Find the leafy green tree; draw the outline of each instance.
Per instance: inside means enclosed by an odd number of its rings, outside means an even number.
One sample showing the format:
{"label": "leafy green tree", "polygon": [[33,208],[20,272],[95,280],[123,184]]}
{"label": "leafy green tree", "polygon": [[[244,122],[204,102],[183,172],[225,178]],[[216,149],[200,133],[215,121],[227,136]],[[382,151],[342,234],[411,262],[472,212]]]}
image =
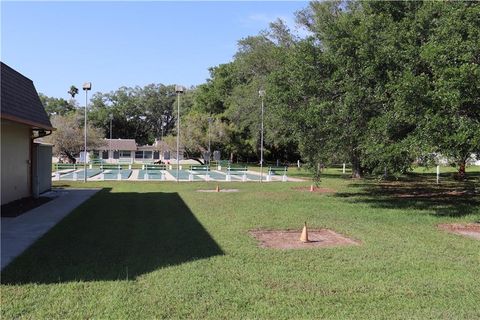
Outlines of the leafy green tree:
{"label": "leafy green tree", "polygon": [[[55,156],[67,158],[70,163],[75,163],[75,157],[79,155],[84,149],[84,142],[83,117],[84,116],[78,113],[71,113],[64,115],[54,115],[51,119],[52,124],[57,130],[52,133],[52,135],[45,137],[44,140],[49,143],[53,144],[53,153]],[[103,143],[101,131],[88,123],[87,132],[87,150],[91,150],[99,147]]]}
{"label": "leafy green tree", "polygon": [[49,97],[41,93],[39,93],[40,100],[46,111],[49,116],[60,115],[65,115],[74,111],[76,107],[73,100],[69,102],[61,98]]}
{"label": "leafy green tree", "polygon": [[[204,153],[208,150],[209,141],[211,146],[211,152],[220,148],[227,142],[230,136],[230,129],[228,125],[217,118],[210,117],[209,115],[202,113],[194,112],[190,112],[181,119],[180,145],[186,157],[193,158],[202,158]],[[176,151],[176,128],[173,134],[165,138],[165,140],[171,149]]]}
{"label": "leafy green tree", "polygon": [[[334,161],[334,155],[348,155],[353,165],[354,176],[359,176],[364,172],[380,172],[386,168],[394,172],[406,172],[415,160],[433,151],[457,159],[461,177],[467,157],[479,150],[478,89],[478,51],[479,35],[478,4],[469,2],[457,2],[453,4],[442,2],[314,2],[305,10],[299,13],[298,20],[313,33],[314,44],[318,49],[323,72],[317,72],[317,77],[311,72],[302,70],[302,74],[310,76],[318,86],[318,93],[310,92],[306,94],[304,108],[299,114],[300,148],[302,155],[315,161],[322,159]],[[283,96],[293,101],[301,94],[285,87]],[[312,69],[316,68],[307,57],[299,59]],[[308,82],[300,80],[298,87]]]}
{"label": "leafy green tree", "polygon": [[480,3],[466,2],[444,3],[426,3],[419,15],[422,22],[433,21],[429,36],[420,49],[420,57],[428,69],[431,82],[428,94],[432,102],[424,121],[423,127],[428,137],[428,142],[436,152],[453,159],[457,165],[459,178],[464,180],[466,160],[473,154],[480,154],[480,18]]}
{"label": "leafy green tree", "polygon": [[[250,161],[260,158],[260,124],[261,102],[257,92],[268,85],[268,77],[276,70],[285,63],[286,52],[297,40],[290,32],[283,21],[277,20],[271,24],[269,30],[262,31],[259,35],[246,37],[238,42],[238,49],[233,62],[210,69],[211,76],[207,83],[199,86],[195,92],[195,108],[200,111],[219,116],[229,127],[231,132],[230,139],[223,146],[224,152],[230,154],[230,159],[237,158],[244,161]],[[286,158],[295,149],[295,145],[278,124],[278,112],[271,113],[270,110],[275,111],[272,105],[268,102],[271,97],[267,97],[265,105],[265,158]]]}
{"label": "leafy green tree", "polygon": [[[176,122],[176,97],[173,85],[152,84],[144,87],[139,87],[131,88],[123,87],[109,93],[97,93],[92,98],[92,107],[89,115],[89,119],[95,126],[103,129],[105,136],[109,136],[109,115],[113,114],[112,128],[113,126],[112,134],[113,138],[135,138],[139,144],[153,143],[156,138],[160,138],[162,134],[162,129],[165,136],[172,132]],[[193,103],[191,93],[186,93],[182,98],[182,112],[187,112]]]}
{"label": "leafy green tree", "polygon": [[377,70],[375,65],[365,68],[375,62],[375,50],[377,43],[377,38],[374,30],[369,30],[366,26],[369,22],[365,14],[357,3],[350,3],[345,7],[340,2],[331,2],[319,3],[311,3],[309,10],[299,13],[299,20],[311,30],[321,53],[317,57],[321,58],[320,63],[327,71],[322,80],[323,94],[318,95],[318,100],[308,99],[307,109],[303,114],[304,129],[302,133],[304,153],[310,154],[309,158],[334,160],[334,154],[348,156],[353,166],[353,177],[360,177],[363,172],[361,146],[369,121],[378,114],[379,110],[376,95],[376,80],[381,70]]}

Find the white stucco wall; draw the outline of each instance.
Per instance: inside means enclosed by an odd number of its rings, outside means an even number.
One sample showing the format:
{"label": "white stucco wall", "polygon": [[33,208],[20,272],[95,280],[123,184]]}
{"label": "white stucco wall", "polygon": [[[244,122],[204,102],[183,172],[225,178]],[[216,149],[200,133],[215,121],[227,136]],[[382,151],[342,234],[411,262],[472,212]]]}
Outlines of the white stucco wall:
{"label": "white stucco wall", "polygon": [[28,126],[18,124],[3,119],[1,122],[1,201],[2,205],[21,198],[27,197],[31,195],[30,188],[30,138],[31,132]]}

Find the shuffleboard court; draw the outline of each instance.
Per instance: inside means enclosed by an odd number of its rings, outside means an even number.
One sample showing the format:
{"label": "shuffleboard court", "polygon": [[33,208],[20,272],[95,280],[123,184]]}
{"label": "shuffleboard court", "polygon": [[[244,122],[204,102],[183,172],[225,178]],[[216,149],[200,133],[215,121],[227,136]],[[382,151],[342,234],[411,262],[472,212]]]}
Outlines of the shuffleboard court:
{"label": "shuffleboard court", "polygon": [[[176,180],[177,171],[174,169],[166,171],[165,166],[151,165],[142,169],[128,169],[128,165],[104,165],[97,168],[87,169],[87,178],[95,177],[94,180],[102,179],[99,175],[103,173],[103,180],[118,180],[118,174],[121,174],[121,180],[128,180],[133,178],[133,180],[145,180],[147,172],[148,174],[148,180],[158,181],[162,181],[162,173],[165,174],[165,180]],[[227,181],[227,174],[230,173],[230,181],[250,181],[255,182],[260,181],[260,175],[255,172],[249,171],[245,168],[239,168],[236,170],[227,171],[215,170],[210,171],[197,169],[195,170],[179,170],[179,180],[181,181]],[[52,174],[52,179],[57,179],[59,173],[61,180],[74,180],[74,174],[76,174],[76,180],[84,180],[83,169],[63,169]],[[280,174],[272,173],[271,177],[276,177],[270,181],[282,181]],[[267,183],[267,174],[265,171],[263,175],[263,180]],[[194,179],[190,180],[190,174]],[[208,172],[209,179],[206,178]]]}
{"label": "shuffleboard court", "polygon": [[[162,170],[148,170],[148,180],[161,180],[162,172]],[[147,170],[139,170],[138,176],[138,180],[139,179],[145,180],[145,176],[147,172]]]}
{"label": "shuffleboard court", "polygon": [[[90,178],[99,174],[103,171],[99,169],[87,169],[87,178]],[[74,172],[72,172],[67,174],[61,175],[60,179],[63,180],[73,180]],[[77,175],[77,179],[80,180],[84,179],[84,170],[79,170],[75,172],[78,174]]]}
{"label": "shuffleboard court", "polygon": [[[189,178],[190,172],[186,170],[179,170],[179,180],[187,180],[188,182]],[[168,173],[174,177],[175,180],[177,176],[177,171],[175,170],[168,170]],[[193,180],[196,181],[203,181],[204,179],[194,174],[193,175]]]}
{"label": "shuffleboard court", "polygon": [[58,174],[63,175],[74,172],[76,170],[72,169],[66,169],[62,170],[59,170],[54,173],[60,173]]}
{"label": "shuffleboard court", "polygon": [[128,179],[131,175],[132,174],[132,170],[106,170],[102,173],[104,173],[104,180],[117,180],[118,178],[118,173],[122,174],[121,175],[121,179],[124,180]]}
{"label": "shuffleboard court", "polygon": [[226,174],[225,174],[222,172],[214,171],[210,171],[209,174],[211,179],[215,180],[222,181],[226,180]]}
{"label": "shuffleboard court", "polygon": [[[247,172],[247,179],[250,180],[255,181],[259,181],[260,179],[260,175],[248,174]],[[266,178],[264,174],[263,180],[266,180]]]}
{"label": "shuffleboard court", "polygon": [[[239,171],[231,171],[230,174],[232,181],[242,181],[243,179],[243,175],[245,174],[247,178],[247,181],[259,181],[260,179],[260,175],[252,174],[247,172]],[[219,179],[221,180],[225,180],[227,173],[222,171],[221,173],[223,176],[224,177]],[[263,180],[266,180],[266,177],[264,172],[264,176]],[[216,178],[215,178],[212,176],[213,179],[218,179]]]}

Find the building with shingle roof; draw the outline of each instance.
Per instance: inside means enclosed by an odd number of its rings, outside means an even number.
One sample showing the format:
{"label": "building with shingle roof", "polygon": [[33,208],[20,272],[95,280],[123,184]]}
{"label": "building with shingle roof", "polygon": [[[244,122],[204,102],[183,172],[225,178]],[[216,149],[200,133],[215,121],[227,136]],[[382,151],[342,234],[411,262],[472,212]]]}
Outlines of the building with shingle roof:
{"label": "building with shingle roof", "polygon": [[137,145],[135,139],[104,139],[100,147],[93,151],[94,157],[99,158],[108,163],[117,163],[121,162],[126,163],[133,163],[134,161],[135,152],[137,149]]}
{"label": "building with shingle roof", "polygon": [[51,187],[51,146],[34,143],[34,139],[51,134],[54,129],[40,100],[32,80],[26,77],[2,62],[1,65],[0,84],[1,89],[0,102],[1,134],[1,205],[20,199],[35,196]]}
{"label": "building with shingle roof", "polygon": [[119,139],[104,139],[104,143],[102,145],[99,149],[100,150],[115,150],[136,151],[137,149],[137,145],[135,139],[123,139],[117,138]]}
{"label": "building with shingle roof", "polygon": [[[102,160],[108,163],[149,163],[170,160],[171,155],[175,156],[176,154],[166,143],[160,140],[156,140],[154,144],[150,145],[137,146],[135,139],[119,139],[104,139],[104,143],[97,149],[93,151],[94,157]],[[183,159],[183,149],[181,155],[181,159]]]}
{"label": "building with shingle roof", "polygon": [[3,119],[26,125],[36,131],[41,130],[54,130],[48,116],[40,100],[37,92],[34,86],[33,81],[21,74],[2,62],[0,62],[1,66],[1,74],[0,78],[1,84],[1,119]]}

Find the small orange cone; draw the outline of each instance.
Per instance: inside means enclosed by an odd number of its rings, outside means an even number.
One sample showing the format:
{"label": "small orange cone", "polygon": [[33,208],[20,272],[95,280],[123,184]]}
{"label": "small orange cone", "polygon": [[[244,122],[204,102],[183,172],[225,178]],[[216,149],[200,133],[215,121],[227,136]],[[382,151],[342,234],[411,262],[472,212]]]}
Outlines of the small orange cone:
{"label": "small orange cone", "polygon": [[314,187],[312,184],[310,187],[310,192],[314,192]]}
{"label": "small orange cone", "polygon": [[217,185],[215,190],[216,192],[220,192],[220,190],[219,185]]}
{"label": "small orange cone", "polygon": [[309,242],[308,235],[307,226],[305,221],[304,225],[300,239],[300,241],[305,243]]}

